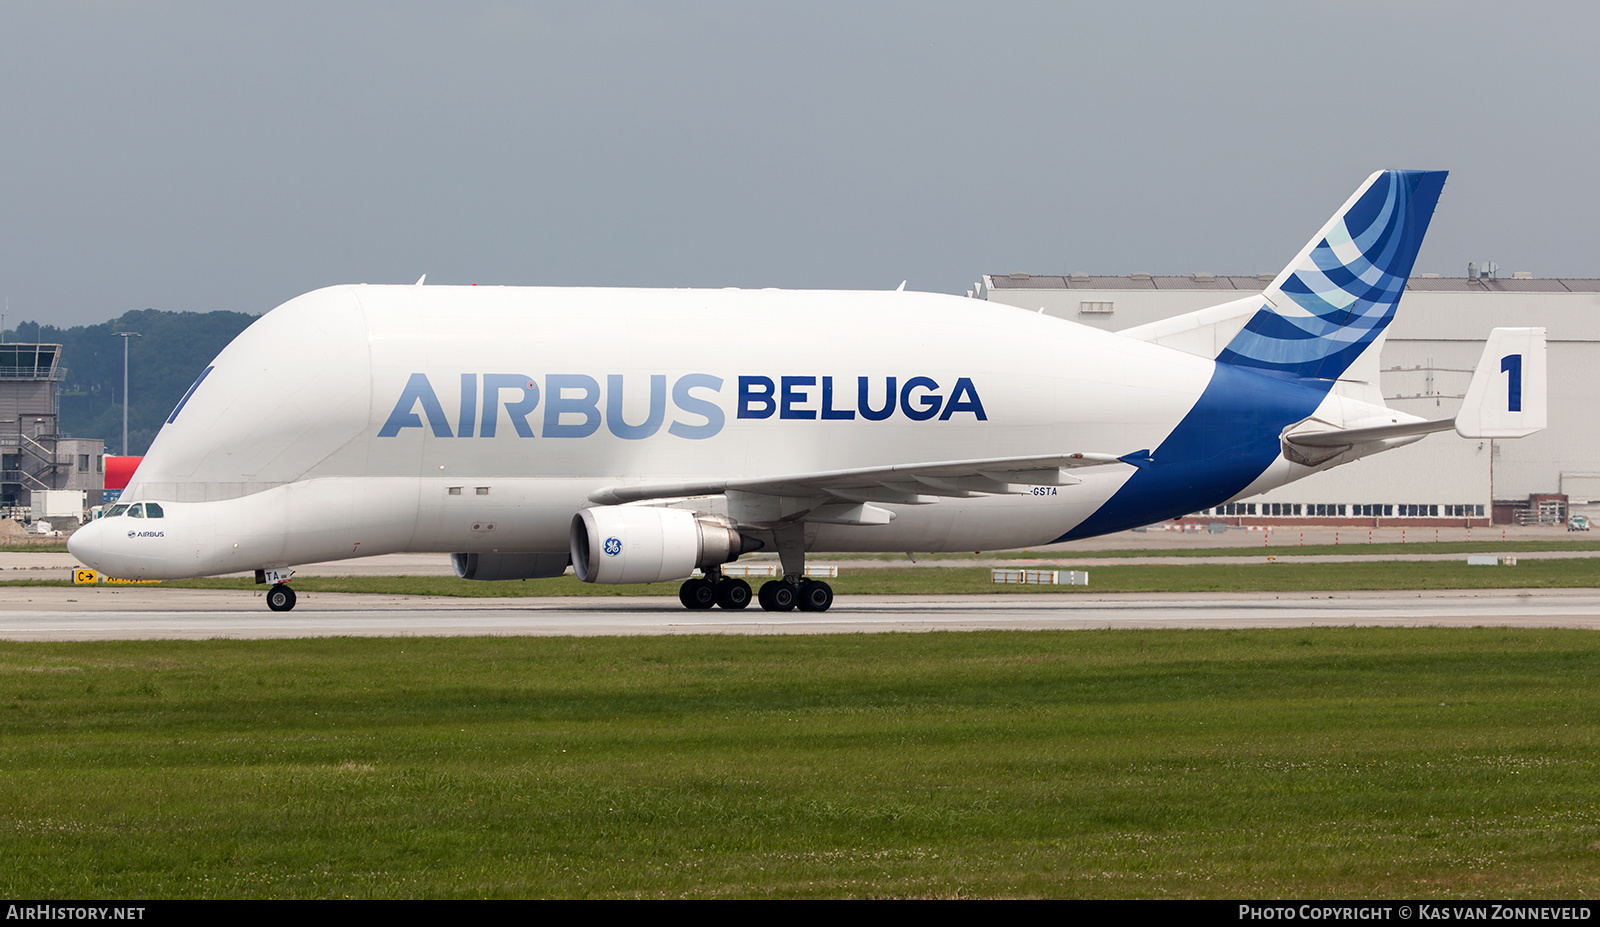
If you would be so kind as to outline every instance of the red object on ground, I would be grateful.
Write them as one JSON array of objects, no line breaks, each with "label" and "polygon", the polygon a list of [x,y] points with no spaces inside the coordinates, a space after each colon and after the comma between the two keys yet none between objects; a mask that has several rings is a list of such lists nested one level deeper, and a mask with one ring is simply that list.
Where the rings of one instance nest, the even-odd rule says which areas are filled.
[{"label": "red object on ground", "polygon": [[143,457],[133,456],[111,456],[106,456],[105,489],[110,490],[120,490],[126,488]]}]

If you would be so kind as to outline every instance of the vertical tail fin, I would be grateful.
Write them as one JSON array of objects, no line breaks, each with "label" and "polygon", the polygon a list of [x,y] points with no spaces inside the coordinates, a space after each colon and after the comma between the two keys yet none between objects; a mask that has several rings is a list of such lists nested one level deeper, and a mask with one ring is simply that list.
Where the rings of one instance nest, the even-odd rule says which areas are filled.
[{"label": "vertical tail fin", "polygon": [[1446,171],[1384,171],[1373,174],[1263,292],[1265,302],[1216,358],[1221,363],[1270,371],[1298,378],[1338,380],[1369,348],[1375,354],[1380,337],[1393,317],[1447,176]]}]

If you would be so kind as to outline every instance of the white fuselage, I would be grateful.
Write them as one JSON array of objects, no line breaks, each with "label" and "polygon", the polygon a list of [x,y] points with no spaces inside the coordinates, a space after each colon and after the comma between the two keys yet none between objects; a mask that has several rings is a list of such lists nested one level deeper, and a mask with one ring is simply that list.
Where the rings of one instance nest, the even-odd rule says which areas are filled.
[{"label": "white fuselage", "polygon": [[[82,529],[84,560],[114,576],[162,578],[207,575],[393,552],[565,551],[572,517],[600,490],[639,483],[784,476],[911,462],[1095,452],[1119,455],[1160,448],[1213,382],[1218,364],[1203,357],[982,301],[921,293],[384,286],[339,286],[306,294],[265,315],[223,351],[159,434],[122,500],[160,500],[160,520],[105,519]],[[1079,482],[919,505],[885,505],[895,518],[879,525],[807,524],[810,550],[985,550],[1043,544],[1067,535],[1110,500],[1136,470],[1120,463],[1073,471]],[[1249,443],[1225,479],[1166,475],[1158,502],[1127,517],[1171,517],[1313,472],[1277,457],[1269,443],[1289,421],[1233,421],[1213,409],[1208,467]],[[1324,396],[1306,394],[1277,414],[1299,418],[1322,406]]]}]

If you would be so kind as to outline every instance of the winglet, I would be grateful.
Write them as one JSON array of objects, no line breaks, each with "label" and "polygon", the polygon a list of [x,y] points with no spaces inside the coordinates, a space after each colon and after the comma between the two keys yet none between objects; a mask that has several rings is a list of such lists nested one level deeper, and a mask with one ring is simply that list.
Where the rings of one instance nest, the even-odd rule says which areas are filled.
[{"label": "winglet", "polygon": [[1455,419],[1456,432],[1466,438],[1513,438],[1527,436],[1545,428],[1547,423],[1546,329],[1541,328],[1497,328],[1491,331],[1462,406]]}]

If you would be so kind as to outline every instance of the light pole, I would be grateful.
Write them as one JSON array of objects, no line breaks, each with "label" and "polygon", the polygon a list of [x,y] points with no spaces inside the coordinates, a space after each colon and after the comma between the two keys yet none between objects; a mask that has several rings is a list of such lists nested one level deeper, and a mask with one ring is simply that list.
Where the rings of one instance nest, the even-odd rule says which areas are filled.
[{"label": "light pole", "polygon": [[122,413],[122,456],[128,456],[128,398],[129,380],[128,349],[129,339],[133,337],[143,337],[139,333],[129,332],[116,332],[115,335],[124,339],[124,373]]}]

